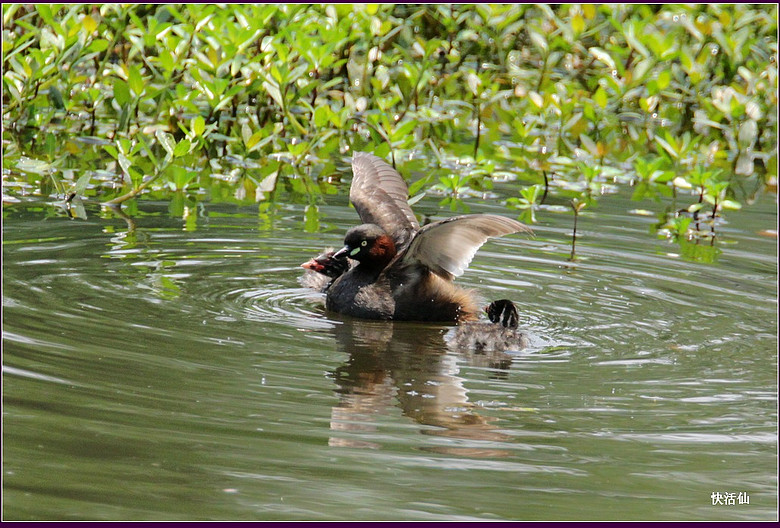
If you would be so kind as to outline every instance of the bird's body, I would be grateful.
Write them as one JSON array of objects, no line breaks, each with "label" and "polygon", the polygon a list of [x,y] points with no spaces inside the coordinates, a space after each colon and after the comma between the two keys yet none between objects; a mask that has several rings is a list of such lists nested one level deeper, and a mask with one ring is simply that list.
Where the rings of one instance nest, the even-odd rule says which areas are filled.
[{"label": "bird's body", "polygon": [[459,326],[448,343],[457,350],[473,352],[479,354],[498,352],[503,352],[509,350],[520,350],[527,347],[529,343],[528,336],[518,329],[518,314],[515,306],[510,300],[502,299],[491,303],[485,310],[491,322],[468,322]]},{"label": "bird's body", "polygon": [[344,248],[329,256],[334,259],[352,259],[358,263],[335,277],[326,290],[326,309],[359,318],[426,321],[464,321],[476,319],[478,309],[472,292],[456,286],[451,280],[464,272],[477,250],[488,238],[523,231],[531,232],[523,223],[498,215],[462,215],[432,223],[421,228],[407,202],[408,188],[398,172],[378,157],[364,153],[355,153],[352,164],[354,177],[351,185],[350,199],[364,223],[347,231]]}]

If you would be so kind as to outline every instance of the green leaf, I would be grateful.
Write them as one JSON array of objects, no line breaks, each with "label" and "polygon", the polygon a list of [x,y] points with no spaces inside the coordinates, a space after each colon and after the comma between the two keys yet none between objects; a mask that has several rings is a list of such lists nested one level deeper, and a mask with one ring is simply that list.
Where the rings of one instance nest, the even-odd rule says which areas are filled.
[{"label": "green leaf", "polygon": [[594,101],[602,108],[606,108],[608,98],[606,92],[603,87],[599,87],[593,97]]},{"label": "green leaf", "polygon": [[663,90],[669,86],[671,79],[671,74],[669,70],[662,70],[659,74],[656,82],[659,90]]},{"label": "green leaf", "polygon": [[46,4],[36,4],[35,8],[41,18],[48,25],[53,25],[54,23],[51,7]]},{"label": "green leaf", "polygon": [[195,137],[201,137],[206,129],[205,123],[205,119],[199,115],[191,120],[191,130]]},{"label": "green leaf", "polygon": [[57,109],[64,109],[65,107],[64,101],[61,93],[56,86],[53,85],[49,87],[48,98],[53,107]]},{"label": "green leaf", "polygon": [[408,135],[412,133],[418,124],[417,120],[412,119],[404,122],[397,127],[394,131],[392,135],[392,140],[397,141],[402,139]]},{"label": "green leaf", "polygon": [[89,45],[86,49],[89,52],[95,52],[99,53],[105,51],[109,46],[109,42],[104,39],[94,39]]},{"label": "green leaf", "polygon": [[641,26],[645,23],[638,21],[632,21],[632,23],[627,23],[623,29],[625,39],[629,46],[645,57],[650,57],[651,53],[639,40],[636,36],[636,28],[639,27],[639,33],[643,31]]},{"label": "green leaf", "polygon": [[127,83],[120,79],[114,79],[113,85],[114,91],[114,98],[120,107],[124,107],[128,105],[131,101],[131,97],[129,88]]},{"label": "green leaf", "polygon": [[333,112],[327,105],[320,105],[315,108],[313,119],[315,127],[321,128],[327,125],[330,118]]},{"label": "green leaf", "polygon": [[138,97],[144,92],[145,87],[143,78],[137,66],[130,66],[128,74],[128,84],[133,93]]},{"label": "green leaf", "polygon": [[158,62],[166,71],[170,72],[174,69],[175,65],[173,58],[173,56],[170,51],[166,49],[162,49],[159,53],[157,59]]},{"label": "green leaf", "polygon": [[251,151],[260,141],[264,137],[264,132],[261,130],[252,134],[246,141],[246,146],[247,150]]},{"label": "green leaf", "polygon": [[74,193],[78,195],[83,195],[87,187],[92,176],[92,171],[87,171],[78,179],[70,189],[70,192]]},{"label": "green leaf", "polygon": [[191,141],[185,138],[178,143],[173,151],[173,157],[180,157],[185,155],[190,152],[191,145]]},{"label": "green leaf", "polygon": [[676,148],[671,145],[665,140],[658,136],[655,136],[654,139],[673,159],[677,159],[679,157],[679,153]]},{"label": "green leaf", "polygon": [[111,145],[103,145],[103,148],[112,158],[117,159],[118,155],[118,152],[115,146]]}]

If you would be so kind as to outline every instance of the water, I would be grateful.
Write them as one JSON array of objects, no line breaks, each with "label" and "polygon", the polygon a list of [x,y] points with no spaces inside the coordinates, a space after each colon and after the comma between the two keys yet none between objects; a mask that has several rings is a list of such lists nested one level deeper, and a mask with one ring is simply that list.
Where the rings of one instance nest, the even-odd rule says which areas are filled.
[{"label": "water", "polygon": [[[256,209],[205,204],[194,225],[168,215],[166,205],[141,203],[139,216],[128,220],[92,207],[88,221],[69,220],[28,204],[5,205],[3,232],[3,519],[460,520],[777,519],[777,240],[759,233],[777,226],[774,196],[729,217],[714,264],[684,259],[679,246],[650,235],[651,218],[626,213],[638,205],[616,196],[581,217],[577,264],[567,262],[571,215],[543,214],[534,238],[511,235],[486,244],[459,283],[477,289],[485,299],[512,298],[521,306],[521,325],[531,334],[532,347],[503,357],[450,352],[443,344],[450,326],[349,320],[324,312],[319,296],[299,287],[299,265],[326,246],[336,246],[357,217],[338,197],[322,208],[326,225],[321,233],[304,233],[303,206],[283,206],[276,215],[258,216]],[[712,505],[712,492],[747,493],[750,504]],[[471,212],[507,212],[499,207],[474,201]],[[435,200],[421,201],[416,210],[435,212]]]}]

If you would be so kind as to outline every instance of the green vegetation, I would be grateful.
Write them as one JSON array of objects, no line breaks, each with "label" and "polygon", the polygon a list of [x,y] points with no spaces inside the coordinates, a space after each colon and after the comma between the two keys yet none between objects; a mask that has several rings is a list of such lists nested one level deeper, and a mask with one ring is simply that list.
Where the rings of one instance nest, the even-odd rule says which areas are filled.
[{"label": "green vegetation", "polygon": [[672,206],[657,206],[661,236],[714,240],[716,222],[723,212],[749,202],[768,185],[777,185],[777,5],[412,5],[35,5],[3,4],[3,183],[5,196],[31,195],[57,200],[78,217],[81,197],[115,204],[142,199],[168,200],[173,214],[181,215],[202,200],[256,203],[266,212],[282,199],[306,204],[306,228],[318,230],[321,195],[346,191],[341,182],[351,150],[366,150],[390,158],[409,180],[413,197],[438,193],[445,209],[467,211],[469,197],[488,194],[496,180],[516,181],[517,194],[506,203],[529,223],[542,212],[582,212],[622,186],[633,186],[634,199],[652,204],[671,196]]}]

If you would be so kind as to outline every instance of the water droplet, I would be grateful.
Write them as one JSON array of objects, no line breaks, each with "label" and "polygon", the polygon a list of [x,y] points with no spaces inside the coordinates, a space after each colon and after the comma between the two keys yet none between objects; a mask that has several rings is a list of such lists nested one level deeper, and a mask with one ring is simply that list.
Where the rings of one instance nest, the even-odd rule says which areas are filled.
[{"label": "water droplet", "polygon": [[673,17],[673,21],[676,22],[679,20],[679,16],[678,15],[674,15]]},{"label": "water droplet", "polygon": [[616,69],[613,69],[611,73],[613,77],[617,77],[618,73]]},{"label": "water droplet", "polygon": [[719,47],[717,45],[713,45],[710,51],[712,55],[717,55],[719,51]]},{"label": "water droplet", "polygon": [[356,87],[360,86],[360,81],[359,79],[355,79],[354,84]]},{"label": "water droplet", "polygon": [[653,114],[652,112],[652,118],[655,119],[658,117],[658,114],[654,112]]},{"label": "water droplet", "polygon": [[542,146],[541,151],[542,154],[546,154],[547,152],[547,148],[546,146]]}]

